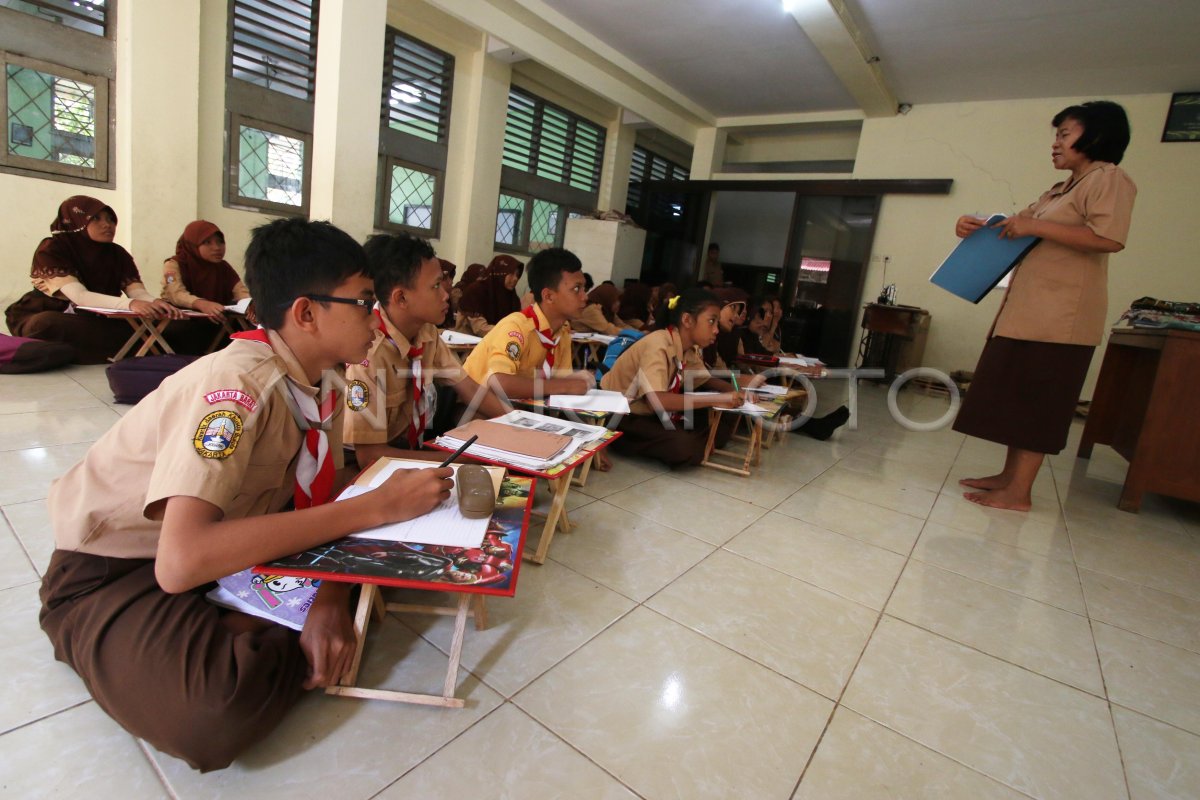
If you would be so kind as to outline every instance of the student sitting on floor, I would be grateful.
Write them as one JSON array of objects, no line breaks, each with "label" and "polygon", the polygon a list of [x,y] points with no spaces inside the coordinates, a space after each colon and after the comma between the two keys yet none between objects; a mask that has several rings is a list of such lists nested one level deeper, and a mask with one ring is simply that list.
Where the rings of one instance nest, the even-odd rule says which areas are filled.
[{"label": "student sitting on floor", "polygon": [[379,303],[374,312],[382,323],[365,360],[347,365],[347,413],[345,419],[345,443],[354,446],[360,468],[383,456],[443,459],[445,454],[419,450],[428,430],[433,436],[443,431],[430,431],[437,409],[437,385],[452,386],[462,403],[469,405],[479,395],[479,409],[483,416],[498,416],[507,410],[497,398],[486,390],[480,395],[480,386],[466,374],[456,356],[441,339],[437,326],[447,314],[448,296],[442,267],[429,243],[406,234],[371,236],[365,247]]},{"label": "student sitting on floor", "polygon": [[514,290],[524,270],[524,265],[512,256],[498,255],[490,262],[483,278],[464,288],[455,321],[455,330],[482,337],[504,317],[521,309],[523,303]]},{"label": "student sitting on floor", "polygon": [[76,670],[101,708],[135,736],[203,771],[223,768],[250,745],[268,736],[304,690],[338,683],[352,660],[355,638],[348,606],[350,583],[322,582],[301,632],[213,605],[204,596],[212,581],[366,528],[421,516],[449,497],[451,469],[401,470],[371,493],[332,506],[341,454],[341,375],[324,381],[325,373],[364,358],[380,323],[370,310],[375,300],[362,247],[328,223],[284,218],[255,229],[246,257],[247,282],[258,302],[263,329],[239,334],[227,348],[197,361],[172,376],[121,419],[50,490],[48,505],[57,545],[42,583],[40,620],[58,658]]},{"label": "student sitting on floor", "polygon": [[195,220],[186,226],[176,245],[175,256],[164,261],[163,270],[162,297],[176,306],[205,313],[213,322],[219,323],[224,319],[226,306],[250,297],[250,293],[234,269],[225,259],[226,245],[223,232],[213,223],[205,220]]},{"label": "student sitting on floor", "polygon": [[[457,271],[457,265],[444,259],[438,259],[442,269],[442,285],[450,294]],[[445,329],[452,329],[455,323],[456,303],[451,295],[449,302],[449,309],[442,321],[438,323],[437,327]]]},{"label": "student sitting on floor", "polygon": [[612,284],[601,284],[590,291],[587,295],[587,304],[576,320],[572,320],[572,329],[581,332],[593,332],[609,335],[616,335],[630,326],[617,316],[616,311],[620,304],[621,292]]},{"label": "student sitting on floor", "polygon": [[[76,349],[79,363],[91,364],[103,363],[121,350],[132,330],[125,320],[74,312],[75,305],[132,311],[147,319],[182,319],[183,313],[164,300],[154,298],[145,288],[133,259],[125,249],[113,241],[117,227],[117,217],[112,208],[95,198],[78,195],[63,201],[50,227],[52,235],[42,240],[35,252],[31,268],[32,290],[8,307],[5,318],[12,335],[70,344]],[[166,332],[169,341],[176,332],[172,324]]]},{"label": "student sitting on floor", "polygon": [[[612,446],[619,452],[654,458],[672,467],[701,464],[709,431],[707,409],[711,407],[737,408],[743,403],[743,395],[727,382],[711,376],[702,362],[699,350],[711,344],[716,337],[721,304],[712,293],[701,289],[689,289],[664,305],[656,316],[668,323],[666,328],[648,334],[624,351],[600,383],[603,389],[623,392],[630,400],[631,414],[625,416],[618,427],[623,434]],[[725,445],[732,431],[733,415],[723,415],[716,441],[717,448]],[[685,410],[696,409],[693,429],[685,429]],[[717,395],[684,396],[684,391],[693,391],[700,387]]]},{"label": "student sitting on floor", "polygon": [[638,281],[626,285],[622,291],[620,304],[616,315],[624,320],[627,327],[636,330],[651,330],[654,324],[654,311],[651,307],[651,288],[645,284]]}]

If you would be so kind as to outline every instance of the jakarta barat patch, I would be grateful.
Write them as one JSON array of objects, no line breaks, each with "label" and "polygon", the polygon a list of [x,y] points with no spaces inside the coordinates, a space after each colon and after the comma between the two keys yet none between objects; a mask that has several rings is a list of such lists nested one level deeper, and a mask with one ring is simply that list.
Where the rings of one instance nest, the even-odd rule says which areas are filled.
[{"label": "jakarta barat patch", "polygon": [[204,417],[199,424],[193,442],[195,450],[201,457],[211,459],[223,459],[232,455],[235,451],[243,429],[242,418],[234,411],[220,410],[211,413]]},{"label": "jakarta barat patch", "polygon": [[520,346],[515,342],[509,342],[506,346],[506,353],[510,359],[519,363],[521,352]]},{"label": "jakarta barat patch", "polygon": [[369,404],[370,390],[366,383],[360,380],[353,380],[348,383],[346,393],[346,397],[345,401],[348,408],[353,411],[357,412],[367,408]]}]

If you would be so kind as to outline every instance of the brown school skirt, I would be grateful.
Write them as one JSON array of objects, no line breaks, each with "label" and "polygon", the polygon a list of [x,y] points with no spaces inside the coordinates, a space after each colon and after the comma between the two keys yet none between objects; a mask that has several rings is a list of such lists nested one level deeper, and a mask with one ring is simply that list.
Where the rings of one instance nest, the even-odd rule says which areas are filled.
[{"label": "brown school skirt", "polygon": [[1077,403],[1094,350],[1093,346],[1040,342],[992,336],[986,343],[953,429],[964,434],[1020,449],[1045,454],[1057,454],[1064,448]]}]

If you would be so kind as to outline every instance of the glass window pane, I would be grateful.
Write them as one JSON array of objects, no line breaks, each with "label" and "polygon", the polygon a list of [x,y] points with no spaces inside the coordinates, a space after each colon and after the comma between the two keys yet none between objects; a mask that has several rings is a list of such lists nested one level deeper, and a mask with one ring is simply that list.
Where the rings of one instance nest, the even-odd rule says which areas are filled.
[{"label": "glass window pane", "polygon": [[499,198],[499,204],[497,216],[495,243],[513,246],[520,246],[520,241],[522,220],[527,202],[524,198],[501,194]]},{"label": "glass window pane", "polygon": [[105,36],[106,21],[105,0],[0,0],[0,7],[8,8],[35,16],[63,26],[99,36]]},{"label": "glass window pane", "polygon": [[241,197],[298,207],[303,206],[303,183],[305,144],[303,140],[245,125],[239,125],[238,174],[238,193]]},{"label": "glass window pane", "polygon": [[432,211],[436,189],[436,176],[401,165],[393,165],[391,169],[390,182],[388,220],[393,223],[432,231]]},{"label": "glass window pane", "polygon": [[557,245],[557,235],[560,207],[556,204],[534,198],[529,237],[529,250],[534,252]]},{"label": "glass window pane", "polygon": [[7,97],[6,122],[9,133],[8,154],[95,169],[95,139],[96,109],[95,86],[82,82],[9,63],[6,67]]}]

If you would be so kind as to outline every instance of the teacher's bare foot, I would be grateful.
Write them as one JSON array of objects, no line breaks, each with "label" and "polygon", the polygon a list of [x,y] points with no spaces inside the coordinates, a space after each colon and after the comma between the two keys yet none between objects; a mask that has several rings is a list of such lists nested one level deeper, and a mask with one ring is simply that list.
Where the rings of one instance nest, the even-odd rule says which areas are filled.
[{"label": "teacher's bare foot", "polygon": [[1005,489],[1009,483],[1009,479],[1000,474],[981,478],[964,478],[959,480],[959,484],[967,487],[986,490]]},{"label": "teacher's bare foot", "polygon": [[964,498],[976,504],[988,507],[1026,512],[1030,510],[1032,506],[1031,500],[1028,496],[1022,497],[1005,489],[996,489],[976,492],[964,492]]}]

